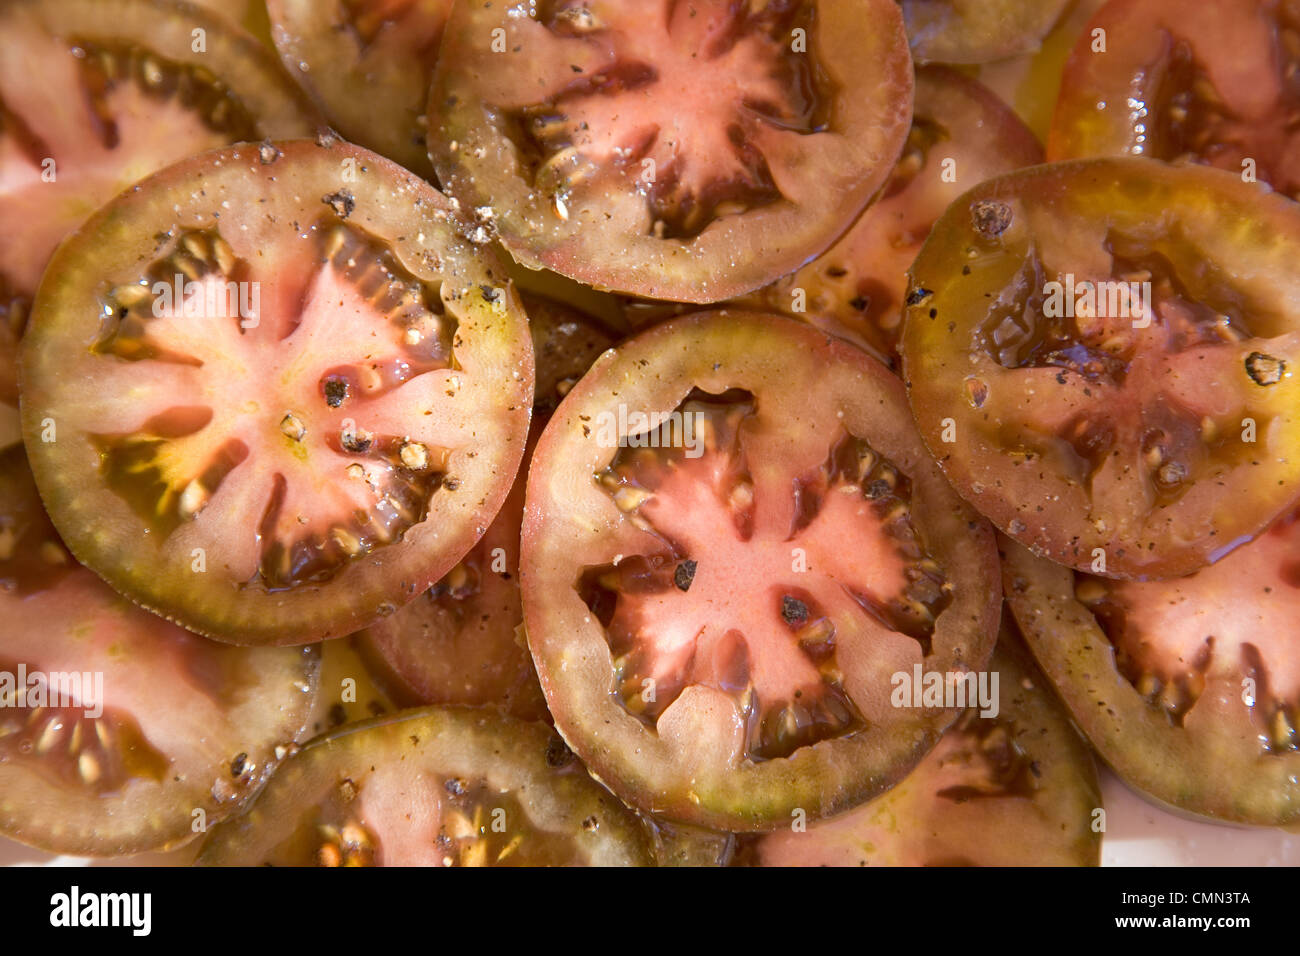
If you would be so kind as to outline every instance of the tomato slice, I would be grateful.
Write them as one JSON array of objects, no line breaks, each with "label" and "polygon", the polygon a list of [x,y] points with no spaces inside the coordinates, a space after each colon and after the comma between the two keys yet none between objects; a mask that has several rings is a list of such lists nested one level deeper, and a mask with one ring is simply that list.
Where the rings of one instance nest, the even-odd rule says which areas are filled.
[{"label": "tomato slice", "polygon": [[213,830],[198,860],[199,865],[419,866],[650,865],[646,834],[634,816],[589,776],[560,739],[547,726],[506,718],[489,710],[432,707],[353,725],[309,743],[276,773],[247,814]]},{"label": "tomato slice", "polygon": [[904,367],[914,411],[931,451],[961,494],[1009,535],[1054,561],[1115,577],[1156,578],[1191,573],[1251,539],[1283,510],[1300,480],[1300,330],[1293,304],[1300,289],[1292,264],[1300,255],[1300,210],[1287,199],[1266,195],[1222,172],[1133,158],[1048,165],[987,182],[963,196],[940,220],[913,267],[903,342]]},{"label": "tomato slice", "polygon": [[0,402],[16,406],[16,366],[12,357],[41,274],[56,245],[102,204],[145,175],[195,153],[236,141],[311,136],[319,123],[314,109],[268,52],[222,18],[185,4],[136,0],[14,0],[0,7]]},{"label": "tomato slice", "polygon": [[[511,492],[486,534],[444,578],[413,602],[357,635],[360,653],[382,686],[403,704],[495,704],[522,719],[549,719],[522,629],[523,620],[519,584],[519,542],[524,509],[525,472],[522,468]],[[613,344],[613,336],[575,310],[537,297],[524,296],[537,360],[537,409],[544,417],[591,365],[595,358]],[[534,443],[544,418],[534,423]]]},{"label": "tomato slice", "polygon": [[932,747],[957,710],[890,706],[890,675],[921,665],[936,671],[983,666],[997,633],[997,601],[990,531],[951,491],[913,431],[900,382],[863,352],[807,326],[775,315],[726,311],[694,314],[657,327],[604,354],[570,393],[546,428],[530,467],[521,557],[524,611],[529,643],[556,726],[591,769],[630,805],[676,820],[731,831],[777,826],[799,808],[813,818],[851,807],[893,784]]},{"label": "tomato slice", "polygon": [[[266,0],[272,23],[272,36],[286,68],[320,101],[332,122],[349,139],[381,153],[427,178],[433,176],[425,136],[425,115],[432,70],[452,0]],[[364,90],[383,91],[379,96],[363,95]]]},{"label": "tomato slice", "polygon": [[1075,572],[1035,558],[1021,547],[1006,542],[1004,580],[1008,600],[1034,652],[1078,724],[1102,756],[1128,784],[1150,798],[1186,812],[1244,824],[1293,827],[1300,819],[1300,659],[1293,639],[1296,616],[1300,611],[1300,506],[1275,521],[1268,532],[1212,566],[1182,579],[1153,582],[1120,582]]},{"label": "tomato slice", "polygon": [[[1047,149],[1051,159],[1130,155],[1207,164],[1268,184],[1294,199],[1300,197],[1300,137],[1294,119],[1300,109],[1300,87],[1295,80],[1300,64],[1300,6],[1289,0],[1217,0],[1213,3],[1188,4],[1167,0],[1112,0],[1096,14],[1077,44],[1067,66]],[[1104,30],[1106,49],[1101,51],[1094,34]]]},{"label": "tomato slice", "polygon": [[438,176],[467,211],[476,211],[484,239],[495,234],[515,258],[530,268],[545,267],[602,289],[686,302],[716,302],[758,289],[823,251],[846,230],[886,179],[907,134],[913,77],[901,16],[892,0],[783,0],[761,3],[720,0],[549,0],[534,4],[473,0],[454,7],[430,91],[430,150]]},{"label": "tomato slice", "polygon": [[178,845],[243,806],[304,732],[317,691],[320,652],[315,648],[235,648],[206,641],[130,604],[70,557],[44,513],[21,447],[0,454],[0,613],[6,624],[0,632],[0,834],[51,852],[84,855],[120,855]]},{"label": "tomato slice", "polygon": [[742,301],[794,315],[867,348],[898,368],[897,347],[907,287],[907,272],[936,220],[969,185],[1043,160],[1041,145],[1008,107],[977,82],[947,68],[933,66],[917,69],[913,125],[902,157],[879,198],[835,246],[807,266]]},{"label": "tomato slice", "polygon": [[1035,51],[1069,5],[1070,0],[900,0],[914,56],[922,63],[978,64]]},{"label": "tomato slice", "polygon": [[80,559],[133,599],[201,633],[236,643],[301,643],[350,633],[405,604],[449,571],[484,533],[510,488],[522,455],[533,394],[533,364],[524,311],[493,256],[461,239],[442,195],[410,173],[356,146],[295,141],[207,153],[167,169],[103,208],[51,261],[24,343],[24,421],[38,484],[66,541]]},{"label": "tomato slice", "polygon": [[969,708],[907,779],[865,806],[798,831],[791,829],[751,838],[737,859],[755,866],[1096,866],[1100,864],[1101,834],[1093,831],[1094,810],[1103,806],[1094,758],[1011,624],[1003,629],[989,669],[999,675],[996,716],[981,717],[979,706]]}]

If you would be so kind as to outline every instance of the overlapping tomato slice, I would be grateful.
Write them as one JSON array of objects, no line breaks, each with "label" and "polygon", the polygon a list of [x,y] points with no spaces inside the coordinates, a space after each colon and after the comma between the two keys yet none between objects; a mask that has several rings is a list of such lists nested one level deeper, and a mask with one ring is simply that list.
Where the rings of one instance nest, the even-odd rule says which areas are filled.
[{"label": "overlapping tomato slice", "polygon": [[544,725],[505,718],[486,710],[432,707],[357,724],[311,742],[274,776],[247,814],[213,831],[198,861],[200,865],[432,866],[647,865],[652,861],[647,835],[635,816],[592,780],[560,739]]},{"label": "overlapping tomato slice", "polygon": [[1293,0],[1218,0],[1212,3],[1185,4],[1166,0],[1112,0],[1096,14],[1075,48],[1066,69],[1048,146],[1049,159],[1128,155],[1217,166],[1248,180],[1267,183],[1292,198],[1300,198],[1300,162],[1294,157],[1300,142],[1296,119],[1300,116],[1300,5]]},{"label": "overlapping tomato slice", "polygon": [[300,141],[233,148],[193,158],[159,174],[106,207],[55,256],[24,343],[23,413],[37,481],[73,553],[126,594],[199,632],[237,643],[298,643],[345,635],[402,606],[448,572],[484,532],[508,492],[522,455],[533,394],[532,350],[519,300],[491,254],[463,240],[442,196],[413,175],[365,149]]},{"label": "overlapping tomato slice", "polygon": [[894,708],[889,701],[891,675],[917,665],[942,672],[983,666],[995,638],[997,597],[990,592],[991,541],[986,527],[953,496],[911,428],[899,382],[865,353],[806,326],[774,315],[713,311],[674,320],[606,353],[566,398],[544,433],[530,470],[521,562],[528,641],[557,727],[596,774],[632,805],[679,820],[736,831],[777,826],[799,808],[812,818],[846,808],[890,786],[928,750],[957,712],[940,707]]},{"label": "overlapping tomato slice", "polygon": [[312,135],[318,123],[313,107],[267,52],[224,20],[186,4],[140,0],[15,0],[0,7],[0,403],[17,406],[15,351],[44,267],[57,244],[96,209],[132,183],[173,162],[202,151],[237,141]]},{"label": "overlapping tomato slice", "polygon": [[928,446],[958,490],[1003,531],[1044,556],[1080,569],[1114,577],[1155,578],[1190,573],[1250,540],[1284,509],[1300,478],[1300,331],[1294,304],[1300,291],[1292,265],[1300,253],[1300,208],[1219,171],[1122,158],[1045,166],[993,180],[967,193],[944,214],[913,267],[902,351],[912,405]]},{"label": "overlapping tomato slice", "polygon": [[981,716],[981,705],[970,706],[918,767],[903,782],[868,804],[821,823],[748,839],[737,859],[755,866],[1098,866],[1102,835],[1094,826],[1102,800],[1092,754],[1056,698],[1051,685],[1034,664],[1012,624],[1004,628],[989,667],[999,677],[990,699],[996,714]]},{"label": "overlapping tomato slice", "polygon": [[1007,107],[980,84],[946,68],[929,66],[917,70],[913,124],[903,156],[877,200],[830,250],[796,272],[742,301],[796,316],[865,347],[897,366],[897,348],[907,289],[907,272],[934,224],[952,202],[974,183],[1042,161],[1042,148],[1031,133]]},{"label": "overlapping tomato slice", "polygon": [[526,267],[551,269],[594,286],[646,297],[712,303],[754,290],[820,254],[845,230],[884,182],[905,138],[910,117],[912,73],[901,16],[892,0],[781,0],[763,3],[716,0],[547,0],[541,3],[471,1],[454,7],[430,91],[429,148],[441,182],[480,222],[483,240],[495,235]]},{"label": "overlapping tomato slice", "polygon": [[[519,546],[524,507],[526,469],[522,471],[488,532],[444,578],[410,604],[357,635],[360,652],[381,684],[405,704],[494,704],[525,720],[549,717],[523,634],[519,578]],[[537,360],[537,411],[545,416],[590,366],[614,341],[609,333],[574,309],[528,295],[525,299]],[[539,435],[544,418],[534,423],[533,435]]]},{"label": "overlapping tomato slice", "polygon": [[[322,103],[329,118],[347,138],[372,149],[427,177],[432,175],[425,135],[425,112],[432,71],[452,0],[268,0],[267,5],[272,21],[272,36],[287,69]],[[383,92],[366,96],[367,90]]]},{"label": "overlapping tomato slice", "polygon": [[306,731],[317,690],[319,662],[318,649],[236,648],[204,640],[132,605],[71,557],[47,519],[20,447],[0,454],[0,674],[0,834],[52,852],[86,855],[124,855],[184,843],[241,808]]},{"label": "overlapping tomato slice", "polygon": [[1296,616],[1300,611],[1300,510],[1297,506],[1273,523],[1267,532],[1214,565],[1185,578],[1155,582],[1120,582],[1074,572],[1035,558],[1021,547],[1007,543],[1005,573],[1006,596],[1035,654],[1078,723],[1101,755],[1125,781],[1152,799],[1190,813],[1261,826],[1293,825],[1300,817],[1300,657],[1293,639]]}]

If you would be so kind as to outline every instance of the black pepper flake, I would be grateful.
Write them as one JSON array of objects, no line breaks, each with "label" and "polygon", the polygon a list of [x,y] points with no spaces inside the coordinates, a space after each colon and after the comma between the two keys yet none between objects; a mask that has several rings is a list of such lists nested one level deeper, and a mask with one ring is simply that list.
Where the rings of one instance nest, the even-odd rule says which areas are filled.
[{"label": "black pepper flake", "polygon": [[341,438],[341,443],[344,449],[355,454],[365,454],[372,448],[372,439],[367,436],[359,435],[353,432],[344,432]]},{"label": "black pepper flake", "polygon": [[323,390],[328,407],[335,408],[340,407],[348,396],[349,388],[348,383],[344,378],[332,377],[325,381]]},{"label": "black pepper flake", "polygon": [[336,727],[346,722],[347,718],[346,710],[341,703],[335,703],[329,708],[328,717],[331,726]]},{"label": "black pepper flake", "polygon": [[674,583],[677,588],[684,592],[689,591],[694,578],[697,566],[697,562],[693,560],[686,560],[679,564],[676,569],[674,575]]},{"label": "black pepper flake", "polygon": [[241,752],[234,759],[231,764],[231,775],[236,778],[240,777],[244,772],[246,768],[249,754]]},{"label": "black pepper flake", "polygon": [[546,750],[545,758],[548,767],[556,769],[566,766],[573,761],[575,756],[562,738],[557,734],[551,737]]},{"label": "black pepper flake", "polygon": [[1258,385],[1266,387],[1278,384],[1284,376],[1286,371],[1286,364],[1284,360],[1259,352],[1252,352],[1247,358],[1245,362],[1246,369],[1251,379]]},{"label": "black pepper flake", "polygon": [[464,781],[459,778],[453,777],[446,780],[444,785],[447,792],[453,798],[463,796],[466,791],[466,786]]},{"label": "black pepper flake", "polygon": [[906,305],[910,307],[914,307],[921,304],[933,295],[932,291],[921,287],[910,289],[906,299]]},{"label": "black pepper flake", "polygon": [[495,303],[501,298],[501,290],[488,285],[484,284],[479,286],[483,297],[488,303]]},{"label": "black pepper flake", "polygon": [[859,296],[850,300],[849,305],[855,310],[861,312],[865,312],[868,308],[870,304],[870,299],[860,296]]},{"label": "black pepper flake", "polygon": [[781,615],[786,624],[790,626],[800,626],[807,621],[809,614],[807,605],[799,599],[787,595],[782,597]]},{"label": "black pepper flake", "polygon": [[1002,235],[1012,224],[1013,214],[1011,207],[1007,203],[994,200],[979,200],[971,204],[972,224],[978,233],[986,239],[994,239]]},{"label": "black pepper flake", "polygon": [[322,202],[330,206],[340,218],[347,219],[355,209],[355,198],[349,190],[341,190],[322,197]]}]

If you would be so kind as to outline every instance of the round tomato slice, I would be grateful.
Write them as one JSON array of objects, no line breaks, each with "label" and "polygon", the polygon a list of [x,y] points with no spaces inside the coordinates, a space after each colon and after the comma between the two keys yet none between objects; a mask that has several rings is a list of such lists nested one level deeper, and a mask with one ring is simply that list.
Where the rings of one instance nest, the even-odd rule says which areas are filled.
[{"label": "round tomato slice", "polygon": [[1260,826],[1293,826],[1300,821],[1300,658],[1294,639],[1295,620],[1300,611],[1300,507],[1296,507],[1274,523],[1267,532],[1214,565],[1185,578],[1155,582],[1120,582],[1072,571],[1036,558],[1020,547],[1006,541],[1004,578],[1007,598],[1037,658],[1087,737],[1123,780],[1148,797],[1189,813]]},{"label": "round tomato slice", "polygon": [[1071,0],[900,0],[913,53],[918,61],[957,64],[978,64],[1035,51],[1062,15]]},{"label": "round tomato slice", "polygon": [[[523,719],[545,719],[549,717],[522,631],[518,555],[525,494],[525,472],[522,468],[510,493],[486,534],[444,578],[413,602],[357,635],[360,652],[379,682],[403,704],[495,704]],[[537,362],[537,412],[548,413],[602,352],[614,344],[611,335],[564,305],[525,296]],[[540,433],[540,420],[534,423],[534,434]]]},{"label": "round tomato slice", "polygon": [[1100,864],[1101,834],[1093,830],[1094,811],[1104,805],[1092,754],[1010,623],[1005,625],[989,667],[998,679],[988,716],[981,716],[981,706],[969,707],[933,750],[903,782],[864,806],[807,828],[751,837],[736,857],[739,863],[767,866],[1095,866]]},{"label": "round tomato slice", "polygon": [[763,829],[788,821],[797,809],[814,818],[854,806],[893,784],[930,749],[958,712],[952,708],[891,706],[891,675],[919,667],[938,672],[983,666],[996,636],[998,603],[991,532],[951,491],[913,430],[901,384],[880,364],[846,343],[777,315],[725,311],[694,314],[662,325],[603,355],[570,393],[545,429],[530,469],[520,560],[527,637],[556,726],[591,769],[628,803],[667,818],[723,830]]},{"label": "round tomato slice", "polygon": [[[321,102],[327,114],[343,135],[390,158],[425,177],[432,176],[425,136],[425,113],[432,70],[452,0],[267,0],[274,42],[287,69]],[[366,90],[381,91],[381,96],[365,95]]]},{"label": "round tomato slice", "polygon": [[430,92],[430,150],[440,181],[479,219],[483,239],[493,235],[526,267],[545,267],[602,289],[683,302],[715,302],[752,291],[797,268],[843,233],[884,183],[905,139],[910,118],[912,70],[900,13],[892,0],[785,0],[763,3],[716,0],[553,0],[532,4],[474,0],[454,5]]},{"label": "round tomato slice", "polygon": [[0,454],[0,614],[6,623],[0,634],[0,834],[51,852],[81,855],[123,855],[182,844],[213,823],[239,810],[304,733],[317,691],[320,652],[315,648],[236,648],[204,640],[134,606],[73,560],[45,516],[21,447]]},{"label": "round tomato slice", "polygon": [[411,173],[359,147],[298,141],[231,148],[187,160],[151,178],[105,207],[55,255],[42,286],[24,342],[23,420],[38,484],[62,535],[81,560],[131,598],[201,633],[235,643],[303,643],[350,633],[405,604],[449,571],[484,533],[510,488],[521,459],[533,395],[533,363],[524,310],[493,256],[462,239],[441,195]]},{"label": "round tomato slice", "polygon": [[14,350],[39,280],[54,247],[100,206],[138,179],[185,157],[232,142],[313,135],[318,123],[313,107],[269,53],[223,19],[186,4],[137,0],[12,0],[0,6],[0,402],[17,406]]},{"label": "round tomato slice", "polygon": [[[1300,87],[1295,78],[1300,65],[1300,6],[1291,0],[1228,0],[1191,4],[1167,0],[1112,0],[1096,14],[1077,44],[1067,66],[1047,150],[1051,159],[1131,155],[1212,165],[1253,181],[1265,182],[1294,199],[1300,197],[1300,137],[1294,120],[1300,109]],[[1096,33],[1104,31],[1104,50]]]},{"label": "round tomato slice", "polygon": [[431,707],[352,725],[309,743],[277,772],[245,815],[213,830],[198,859],[200,865],[442,866],[651,865],[647,835],[634,815],[591,778],[560,739],[545,725],[505,718],[489,710]]},{"label": "round tomato slice", "polygon": [[1006,105],[980,84],[946,68],[933,66],[917,69],[913,124],[903,156],[880,196],[836,245],[810,264],[743,301],[794,315],[868,349],[898,368],[897,347],[907,287],[907,272],[934,224],[952,202],[972,184],[1042,161],[1042,148],[1033,135]]},{"label": "round tomato slice", "polygon": [[987,182],[961,197],[940,220],[913,267],[903,342],[904,368],[916,417],[932,453],[961,494],[1009,535],[1054,561],[1110,576],[1154,579],[1190,573],[1252,538],[1285,508],[1300,478],[1300,326],[1294,306],[1300,286],[1293,264],[1300,255],[1300,208],[1218,171],[1132,158],[1047,165]]}]

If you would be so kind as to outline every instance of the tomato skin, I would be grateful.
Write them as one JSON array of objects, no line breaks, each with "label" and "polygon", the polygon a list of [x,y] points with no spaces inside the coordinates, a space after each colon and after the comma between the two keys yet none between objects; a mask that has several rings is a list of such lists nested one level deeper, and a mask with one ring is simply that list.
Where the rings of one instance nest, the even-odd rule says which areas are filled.
[{"label": "tomato skin", "polygon": [[[1156,579],[1192,573],[1254,537],[1285,509],[1289,488],[1300,480],[1300,458],[1290,452],[1300,443],[1300,381],[1288,372],[1257,378],[1256,349],[1273,350],[1292,369],[1299,334],[1284,303],[1297,293],[1288,264],[1300,251],[1300,218],[1293,204],[1217,171],[1132,158],[1076,161],[1027,169],[978,186],[956,202],[938,224],[910,272],[913,301],[903,332],[904,375],[915,416],[930,450],[960,493],[1001,530],[1043,556],[1079,569],[1119,578]],[[1166,256],[1192,307],[1204,300],[1233,314],[1223,343],[1181,345],[1162,319],[1143,329],[1140,317],[1118,320],[1123,372],[1113,381],[1063,359],[1071,343],[1083,343],[1105,362],[1100,340],[1083,339],[1069,318],[1069,341],[1051,355],[1003,365],[987,323],[1016,321],[1033,348],[1044,337],[1047,280],[1065,282],[1067,268],[1078,268],[1078,280],[1120,281],[1111,249],[1130,246],[1140,255]],[[1210,451],[1183,473],[1192,479],[1165,500],[1148,487],[1145,470],[1130,464],[1165,408],[1202,415],[1196,431]],[[1095,464],[1085,457],[1090,434],[1070,432],[1080,421],[1112,424],[1107,453]],[[979,219],[981,210],[998,210],[1011,217],[1004,231],[1003,224]],[[1267,423],[1256,441],[1249,422]]]},{"label": "tomato skin", "polygon": [[[56,255],[43,281],[24,342],[22,411],[38,483],[71,550],[117,588],[150,609],[208,637],[239,644],[301,644],[347,635],[414,598],[450,569],[484,532],[504,499],[519,467],[531,412],[534,372],[522,303],[492,255],[464,241],[443,197],[416,176],[375,154],[338,142],[290,141],[222,150],[192,158],[155,175],[99,211]],[[394,255],[425,282],[442,282],[441,294],[458,313],[457,347],[482,375],[448,397],[462,402],[443,409],[451,426],[467,435],[446,466],[458,480],[432,495],[426,516],[401,539],[345,564],[334,577],[279,589],[257,588],[209,555],[207,573],[193,571],[193,550],[170,554],[152,540],[126,499],[100,485],[101,454],[89,430],[72,425],[93,398],[102,413],[104,399],[84,382],[100,360],[90,348],[105,283],[135,282],[140,266],[158,256],[155,234],[213,227],[222,215],[222,200],[238,211],[264,203],[302,203],[301,217],[327,216],[340,169],[355,169],[345,208],[350,226],[389,241]],[[322,261],[298,237],[310,240],[315,229],[298,230],[298,217],[285,208],[260,223],[262,245],[250,257],[285,251],[274,281],[290,281]],[[233,529],[213,529],[207,551],[220,549]],[[430,407],[444,393],[416,378],[407,384],[427,389]],[[466,401],[495,409],[475,423]],[[310,391],[312,383],[288,376],[284,387]],[[42,441],[50,420],[58,422],[58,442]],[[256,516],[243,527],[246,534],[259,533]],[[250,479],[275,474],[250,469]],[[69,362],[81,367],[77,376],[68,375]],[[203,525],[204,511],[186,530]],[[281,420],[273,404],[268,423]]]},{"label": "tomato skin", "polygon": [[[790,757],[758,761],[732,754],[719,735],[734,704],[699,695],[679,710],[680,723],[660,719],[658,733],[649,730],[612,695],[613,666],[605,632],[574,586],[581,567],[621,539],[619,515],[592,480],[614,453],[600,446],[595,417],[624,403],[629,409],[672,409],[693,386],[716,395],[735,387],[755,392],[757,407],[794,430],[798,421],[832,432],[840,419],[853,435],[861,433],[911,479],[915,504],[912,513],[927,542],[950,549],[939,556],[955,577],[953,603],[938,618],[926,667],[983,666],[995,639],[1000,600],[992,579],[994,544],[987,526],[953,497],[906,421],[901,385],[883,367],[856,348],[789,319],[759,313],[720,311],[698,313],[661,325],[604,354],[560,406],[541,438],[529,475],[521,561],[525,623],[538,673],[558,730],[597,776],[635,807],[673,820],[732,831],[773,829],[787,823],[798,809],[813,819],[845,810],[888,788],[928,752],[957,712],[901,709],[887,731],[852,734],[796,749]],[[768,467],[791,468],[810,457],[825,434],[820,431],[769,446]],[[784,409],[781,394],[809,404]],[[705,689],[697,685],[687,689],[679,701]],[[772,473],[773,489],[790,487]]]},{"label": "tomato skin", "polygon": [[[484,239],[495,234],[520,265],[548,269],[602,290],[676,302],[715,303],[748,293],[803,265],[845,231],[886,179],[904,140],[911,117],[912,67],[901,16],[893,0],[817,0],[807,48],[818,52],[821,71],[835,90],[830,130],[797,136],[774,126],[766,135],[766,165],[784,197],[739,214],[720,216],[691,238],[658,238],[632,164],[592,186],[558,162],[564,182],[556,186],[533,182],[521,149],[511,139],[511,110],[536,107],[524,97],[572,82],[576,69],[602,76],[615,46],[597,29],[592,37],[555,39],[529,17],[513,17],[500,4],[476,0],[457,5],[448,24],[430,95],[430,153],[440,181],[466,210],[481,210]],[[624,93],[636,109],[664,108],[655,96],[680,98],[680,91]],[[524,58],[536,50],[523,69],[536,71],[539,79],[516,82],[515,67],[502,72],[499,56]],[[631,17],[627,0],[603,0],[598,13]],[[878,71],[878,82],[864,84],[857,75],[863,63]],[[709,154],[698,163],[706,169],[723,158]],[[733,14],[743,7],[732,3],[724,9]],[[711,0],[709,14],[725,7]],[[666,11],[676,6],[656,0]]]}]

